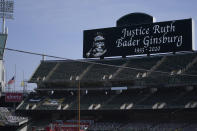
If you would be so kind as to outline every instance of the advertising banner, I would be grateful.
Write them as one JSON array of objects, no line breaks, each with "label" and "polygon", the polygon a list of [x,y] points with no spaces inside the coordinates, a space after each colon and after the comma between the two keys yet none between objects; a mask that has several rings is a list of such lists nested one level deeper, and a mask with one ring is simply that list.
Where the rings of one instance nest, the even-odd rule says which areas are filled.
[{"label": "advertising banner", "polygon": [[5,96],[5,102],[21,102],[23,99],[23,94],[21,93],[6,93]]}]

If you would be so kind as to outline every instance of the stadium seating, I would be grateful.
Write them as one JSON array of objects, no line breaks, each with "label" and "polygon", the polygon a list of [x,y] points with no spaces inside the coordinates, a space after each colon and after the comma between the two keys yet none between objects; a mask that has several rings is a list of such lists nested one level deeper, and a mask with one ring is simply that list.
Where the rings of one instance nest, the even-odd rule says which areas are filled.
[{"label": "stadium seating", "polygon": [[[143,88],[145,89],[140,89],[124,90],[119,92],[117,91],[93,91],[81,92],[80,97],[80,109],[83,110],[120,110],[141,109],[166,109],[193,108],[197,108],[197,93],[196,88],[190,91],[186,91],[186,88],[178,89],[180,88]],[[20,110],[78,110],[78,91],[68,91],[60,93],[55,93],[52,95],[48,94],[43,97],[34,96],[34,98],[31,96],[24,101],[17,109]]]},{"label": "stadium seating", "polygon": [[[116,81],[116,83],[123,80],[126,81],[134,81],[133,85],[139,86],[166,85],[189,84],[191,85],[192,83],[197,84],[195,80],[197,78],[196,74],[197,54],[195,53],[181,53],[181,54],[157,56],[142,57],[133,57],[121,59],[120,58],[114,59],[109,59],[99,60],[97,59],[89,60],[69,61],[71,60],[63,61],[42,61],[40,65],[35,72],[31,78],[29,82],[36,82],[36,83],[44,81],[45,83],[50,82],[55,82],[55,83],[63,81],[71,82],[75,82],[76,80],[80,80],[81,82],[86,81],[86,83],[90,82],[89,83],[97,81]],[[127,84],[127,82],[124,83]]]},{"label": "stadium seating", "polygon": [[120,74],[116,76],[116,79],[129,79],[138,78],[137,75],[139,73],[144,73],[148,71],[146,70],[150,70],[160,59],[161,61],[161,57],[154,57],[140,58],[136,57],[138,58],[129,59],[127,63],[129,64],[125,67],[129,67],[130,68],[125,68],[119,73]]},{"label": "stadium seating", "polygon": [[[95,61],[95,63],[97,63],[104,64],[104,65],[94,64],[92,67],[86,74],[83,78],[82,81],[83,79],[88,80],[107,80],[111,79],[112,78],[114,73],[118,70],[118,67],[113,67],[113,65],[115,66],[122,66],[125,62],[125,60],[122,60],[118,59],[116,60],[105,60]],[[107,66],[105,66],[105,64],[109,64],[112,65],[111,67]],[[111,78],[110,77],[111,74]]]},{"label": "stadium seating", "polygon": [[90,64],[82,62],[69,61],[65,62],[63,61],[58,62],[60,63],[60,64],[56,70],[54,71],[49,79],[50,80],[58,80],[63,78],[65,80],[76,80],[76,77],[81,75],[83,72]]},{"label": "stadium seating", "polygon": [[[152,72],[149,77],[150,78],[145,78],[149,81],[153,80],[152,81],[156,82],[161,85],[174,84],[178,84],[187,80],[181,79],[183,77],[178,75],[182,74],[177,72],[181,70],[184,71],[189,64],[190,63],[192,62],[197,55],[195,54],[191,54],[191,53],[189,54],[180,54],[168,56],[167,55],[165,59],[155,70],[155,72]],[[159,80],[159,81],[156,80],[160,79]],[[190,70],[189,68],[188,70]],[[189,72],[188,74],[190,74]]]},{"label": "stadium seating", "polygon": [[113,131],[111,130],[115,131],[118,131],[119,127],[120,129],[121,124],[116,122],[97,122],[99,123],[95,123],[91,125],[90,126],[88,129],[88,131]]},{"label": "stadium seating", "polygon": [[[197,127],[196,123],[189,122],[174,122],[175,118],[181,117],[178,120],[182,120],[183,115],[191,117],[190,111],[194,114],[197,108],[197,89],[195,89],[197,85],[197,52],[190,52],[188,53],[167,54],[150,56],[141,56],[124,58],[96,59],[87,59],[76,61],[67,60],[57,61],[42,61],[40,65],[29,81],[38,84],[37,92],[33,95],[28,96],[20,105],[17,109],[20,112],[31,110],[31,112],[52,110],[58,113],[62,113],[77,112],[79,103],[78,92],[79,86],[81,91],[80,96],[80,106],[81,114],[89,112],[94,113],[90,118],[97,116],[96,113],[100,113],[105,116],[110,112],[121,113],[127,117],[127,112],[129,121],[102,121],[100,117],[96,118],[94,123],[89,126],[88,131],[117,131],[121,130],[126,131],[178,131],[191,131]],[[142,115],[144,122],[132,121],[132,119],[137,119],[138,114],[142,113],[145,112],[145,119]],[[150,112],[165,114],[160,118],[157,116],[151,116],[155,114],[150,114],[151,117],[148,116]],[[156,121],[157,119],[168,120],[170,121]],[[188,112],[188,114],[180,114],[182,111]],[[81,87],[78,85],[80,80]],[[149,122],[148,118],[152,118]],[[125,87],[124,90],[120,88]],[[114,118],[116,115],[110,117]],[[116,85],[113,83],[119,83]],[[103,85],[99,83],[104,83]]]},{"label": "stadium seating", "polygon": [[[95,108],[99,103],[101,106],[112,96],[109,94],[105,94],[105,92],[103,91],[99,93],[98,91],[97,92],[93,92],[89,91],[88,93],[82,96],[81,103],[81,109],[84,110],[82,109],[86,110],[89,109],[90,111],[90,109],[94,110],[97,108]],[[92,105],[94,107],[90,108],[88,108]],[[99,94],[99,98],[98,95],[98,93]]]},{"label": "stadium seating", "polygon": [[91,125],[88,127],[88,131],[194,131],[196,129],[197,125],[195,123],[181,122],[147,122],[130,122],[126,123],[120,122],[95,122],[95,123]]},{"label": "stadium seating", "polygon": [[33,74],[32,79],[32,81],[42,81],[44,77],[48,77],[47,76],[52,69],[54,68],[57,63],[58,62],[49,62],[41,61],[41,62],[38,68],[37,67],[37,71]]}]

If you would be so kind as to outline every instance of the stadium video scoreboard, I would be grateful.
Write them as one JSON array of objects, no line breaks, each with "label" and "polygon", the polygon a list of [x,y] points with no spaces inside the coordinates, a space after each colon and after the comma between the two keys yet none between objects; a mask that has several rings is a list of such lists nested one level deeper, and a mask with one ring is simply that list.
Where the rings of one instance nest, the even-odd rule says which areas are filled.
[{"label": "stadium video scoreboard", "polygon": [[177,20],[147,24],[138,25],[107,28],[90,30],[84,30],[83,53],[83,57],[86,58],[106,57],[117,56],[126,56],[133,55],[148,54],[163,53],[172,52],[187,51],[191,51],[195,49],[194,42],[194,30],[193,25],[194,23],[192,19],[185,19],[181,20]]}]

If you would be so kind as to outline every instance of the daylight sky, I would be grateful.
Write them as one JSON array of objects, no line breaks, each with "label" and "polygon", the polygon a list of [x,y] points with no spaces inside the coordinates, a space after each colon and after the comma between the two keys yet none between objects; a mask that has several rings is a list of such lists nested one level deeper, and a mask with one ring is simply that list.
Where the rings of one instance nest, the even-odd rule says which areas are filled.
[{"label": "daylight sky", "polygon": [[[6,47],[9,48],[41,53],[73,59],[82,59],[83,43],[83,30],[112,27],[116,26],[116,20],[127,14],[135,12],[143,12],[155,17],[157,22],[190,18],[192,18],[197,22],[197,0],[15,0],[14,15],[14,20],[6,20],[6,25],[9,29],[7,43]],[[14,74],[16,64],[16,89],[20,90],[20,83],[23,78],[23,72],[26,80],[30,78],[39,64],[42,57],[26,54],[18,53],[6,50],[4,54],[4,58],[8,81]],[[36,87],[35,85],[31,85],[31,87]]]}]

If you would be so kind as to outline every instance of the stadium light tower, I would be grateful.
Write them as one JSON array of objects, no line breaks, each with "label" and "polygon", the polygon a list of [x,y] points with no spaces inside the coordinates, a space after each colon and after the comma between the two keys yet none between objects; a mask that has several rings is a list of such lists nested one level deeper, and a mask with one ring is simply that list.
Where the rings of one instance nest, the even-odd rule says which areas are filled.
[{"label": "stadium light tower", "polygon": [[6,30],[7,31],[6,29],[5,31],[5,19],[13,19],[14,7],[14,1],[12,0],[0,0],[0,19],[1,17],[3,21],[2,24],[2,34],[7,34]]},{"label": "stadium light tower", "polygon": [[0,30],[0,94],[1,96],[1,92],[4,91],[6,85],[5,74],[6,74],[5,71],[3,59],[4,51],[6,45],[8,33],[8,28],[5,28],[5,19],[13,19],[14,7],[14,1],[12,0],[0,0],[0,19],[2,19],[2,33]]}]

